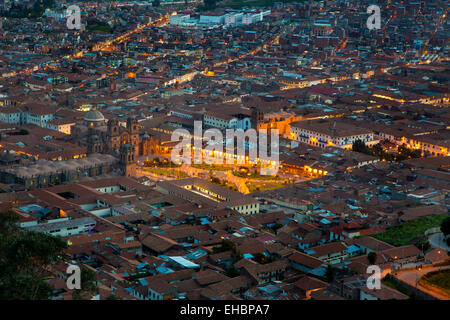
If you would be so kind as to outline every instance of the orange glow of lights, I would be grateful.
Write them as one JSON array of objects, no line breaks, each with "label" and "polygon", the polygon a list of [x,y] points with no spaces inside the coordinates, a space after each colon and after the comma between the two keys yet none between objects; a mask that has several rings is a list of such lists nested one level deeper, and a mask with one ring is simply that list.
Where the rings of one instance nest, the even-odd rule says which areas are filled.
[{"label": "orange glow of lights", "polygon": [[65,211],[61,209],[60,210],[60,217],[66,217],[67,215]]}]

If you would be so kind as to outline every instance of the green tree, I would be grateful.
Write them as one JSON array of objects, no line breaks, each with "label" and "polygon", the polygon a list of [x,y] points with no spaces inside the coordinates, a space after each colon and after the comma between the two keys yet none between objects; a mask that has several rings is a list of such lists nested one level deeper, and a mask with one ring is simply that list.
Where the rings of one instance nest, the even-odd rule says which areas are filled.
[{"label": "green tree", "polygon": [[0,213],[0,300],[38,300],[49,299],[52,295],[53,289],[43,278],[46,271],[43,267],[53,262],[59,261],[64,255],[64,249],[67,248],[67,244],[59,238],[44,233],[23,231],[18,225],[18,218],[17,214],[11,211]]},{"label": "green tree", "polygon": [[235,244],[232,241],[224,239],[222,241],[220,246],[213,247],[213,252],[216,253],[224,252],[230,250],[234,249],[235,248]]},{"label": "green tree", "polygon": [[240,273],[238,269],[237,269],[233,266],[232,266],[226,270],[226,275],[229,277],[236,277],[240,275]]},{"label": "green tree", "polygon": [[88,299],[93,295],[98,293],[99,292],[97,284],[96,274],[95,271],[84,266],[82,266],[81,269],[81,283],[80,285],[81,289],[75,290],[74,291],[72,297],[75,300],[83,300]]},{"label": "green tree", "polygon": [[376,156],[383,156],[384,152],[382,147],[380,143],[373,145],[372,149],[372,153]]},{"label": "green tree", "polygon": [[450,217],[447,217],[441,224],[441,225],[440,229],[443,234],[447,237],[449,234],[450,236]]},{"label": "green tree", "polygon": [[376,252],[370,252],[367,257],[370,264],[370,265],[374,265],[377,259],[377,255]]},{"label": "green tree", "polygon": [[426,238],[415,243],[415,246],[422,251],[425,252],[432,246]]},{"label": "green tree", "polygon": [[413,150],[407,147],[407,146],[404,142],[402,145],[398,147],[398,152],[397,159],[395,160],[399,161],[404,160],[410,158],[417,158],[421,157],[421,153],[422,153],[420,149],[415,149]]},{"label": "green tree", "polygon": [[276,234],[277,232],[277,230],[283,227],[283,224],[276,222],[278,223],[274,223],[276,224],[272,226],[271,228]]},{"label": "green tree", "polygon": [[231,255],[233,262],[234,263],[236,263],[237,262],[243,258],[243,255],[237,250],[235,249],[237,248],[233,247]]},{"label": "green tree", "polygon": [[144,167],[148,167],[152,166],[152,162],[148,160],[145,160],[143,164]]},{"label": "green tree", "polygon": [[359,140],[354,141],[352,145],[352,151],[363,153],[367,153],[368,150],[367,147],[363,141],[358,139]]},{"label": "green tree", "polygon": [[222,182],[219,178],[215,177],[213,177],[212,176],[211,181],[216,184],[221,184]]},{"label": "green tree", "polygon": [[271,263],[277,260],[277,259],[275,256],[271,255],[266,255],[262,253],[255,253],[254,256],[254,260],[261,264],[264,264]]},{"label": "green tree", "polygon": [[41,0],[39,1],[35,1],[31,7],[27,4],[20,4],[13,3],[10,9],[1,12],[1,15],[7,17],[19,18],[23,18],[27,17],[30,18],[34,18],[41,17],[45,11],[46,8],[52,8],[56,5],[54,0]]}]

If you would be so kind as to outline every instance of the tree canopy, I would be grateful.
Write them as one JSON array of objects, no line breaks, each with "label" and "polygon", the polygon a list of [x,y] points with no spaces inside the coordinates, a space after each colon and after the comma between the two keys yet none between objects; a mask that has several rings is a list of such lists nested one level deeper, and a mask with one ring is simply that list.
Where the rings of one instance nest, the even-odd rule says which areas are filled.
[{"label": "tree canopy", "polygon": [[55,0],[42,0],[36,1],[30,6],[25,3],[20,3],[19,1],[12,3],[10,10],[4,10],[0,12],[0,16],[15,18],[34,18],[41,17],[47,8],[53,8],[55,5]]},{"label": "tree canopy", "polygon": [[377,259],[377,256],[376,252],[370,252],[367,257],[370,264],[373,265],[374,265]]},{"label": "tree canopy", "polygon": [[44,266],[49,265],[50,263],[59,261],[63,256],[67,244],[59,238],[53,236],[45,233],[23,231],[18,225],[18,218],[17,214],[11,211],[0,213],[0,300],[36,300],[49,299],[52,295],[53,288],[43,279],[45,272]]},{"label": "tree canopy", "polygon": [[358,139],[353,142],[352,147],[352,151],[362,153],[380,158],[381,159],[389,161],[401,161],[412,158],[418,158],[422,156],[422,151],[419,149],[414,149],[410,148],[404,143],[397,148],[397,154],[393,154],[385,151],[380,143],[378,143],[370,147],[365,144],[362,140]]},{"label": "tree canopy", "polygon": [[442,233],[446,236],[450,235],[450,217],[446,218],[442,223],[441,226],[440,230],[441,228]]},{"label": "tree canopy", "polygon": [[82,268],[81,266],[81,289],[77,290],[74,290],[72,297],[73,300],[84,300],[89,299],[92,294],[96,294],[100,291],[99,290],[97,286],[96,272],[93,270],[83,266]]}]

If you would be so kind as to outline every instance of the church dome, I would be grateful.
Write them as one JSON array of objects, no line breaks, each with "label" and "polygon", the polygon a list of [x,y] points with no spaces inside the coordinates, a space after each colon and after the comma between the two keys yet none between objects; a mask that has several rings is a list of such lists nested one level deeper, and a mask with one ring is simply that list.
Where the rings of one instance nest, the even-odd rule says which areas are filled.
[{"label": "church dome", "polygon": [[104,121],[105,119],[103,115],[100,111],[96,110],[91,110],[85,114],[84,119],[86,121]]},{"label": "church dome", "polygon": [[120,151],[128,152],[129,151],[133,150],[133,146],[131,144],[127,143],[125,144],[120,147]]}]

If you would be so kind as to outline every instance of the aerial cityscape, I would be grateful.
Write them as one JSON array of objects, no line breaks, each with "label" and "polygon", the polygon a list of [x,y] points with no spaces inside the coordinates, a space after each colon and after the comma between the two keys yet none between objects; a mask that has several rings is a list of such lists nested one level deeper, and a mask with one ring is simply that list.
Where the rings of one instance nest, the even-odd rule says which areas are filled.
[{"label": "aerial cityscape", "polygon": [[[450,23],[448,17],[449,1],[439,0],[160,0],[4,0],[0,2],[0,300],[173,300],[192,301],[221,300],[450,300]],[[200,314],[204,310],[186,306],[179,314]],[[250,305],[246,312],[264,314],[260,305]]]}]

